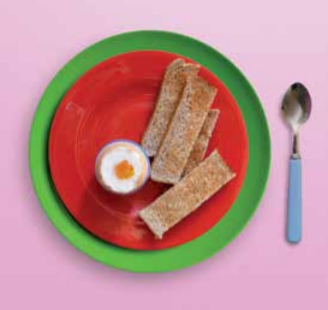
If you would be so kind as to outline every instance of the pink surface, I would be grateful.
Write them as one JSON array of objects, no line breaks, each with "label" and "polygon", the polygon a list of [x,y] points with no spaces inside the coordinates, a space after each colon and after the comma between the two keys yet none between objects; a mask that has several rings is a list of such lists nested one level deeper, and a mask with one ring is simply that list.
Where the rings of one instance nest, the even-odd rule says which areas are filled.
[{"label": "pink surface", "polygon": [[[328,172],[328,104],[327,100],[328,64],[328,20],[326,16],[328,8],[327,0],[297,1],[231,1],[203,0],[200,7],[199,1],[165,1],[159,2],[151,0],[131,1],[121,0],[111,4],[108,0],[32,1],[0,0],[0,74],[2,151],[0,157],[1,212],[0,217],[0,309],[131,309],[253,309],[317,309],[328,309],[328,226],[327,185],[326,176]],[[120,32],[137,29],[160,29],[176,31],[201,39],[224,53],[240,67],[252,82],[264,104],[272,133],[272,170],[267,190],[260,207],[247,229],[226,249],[200,265],[178,272],[154,275],[132,274],[105,267],[93,261],[70,246],[57,232],[44,215],[35,197],[29,177],[28,162],[28,137],[31,120],[41,94],[51,78],[62,65],[83,48],[100,39]],[[311,119],[302,132],[304,224],[304,238],[301,245],[290,247],[284,239],[288,153],[288,133],[279,116],[279,102],[288,84],[298,80],[306,84],[311,92],[314,103]]]}]

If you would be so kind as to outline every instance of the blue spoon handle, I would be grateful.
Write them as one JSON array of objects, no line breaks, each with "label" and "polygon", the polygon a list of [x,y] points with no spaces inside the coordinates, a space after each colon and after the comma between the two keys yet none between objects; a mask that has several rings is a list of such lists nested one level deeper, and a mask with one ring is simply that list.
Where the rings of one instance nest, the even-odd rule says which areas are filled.
[{"label": "blue spoon handle", "polygon": [[302,234],[302,193],[301,170],[301,160],[291,158],[289,164],[289,180],[288,201],[287,224],[287,238],[288,242],[292,243],[296,243],[300,242]]}]

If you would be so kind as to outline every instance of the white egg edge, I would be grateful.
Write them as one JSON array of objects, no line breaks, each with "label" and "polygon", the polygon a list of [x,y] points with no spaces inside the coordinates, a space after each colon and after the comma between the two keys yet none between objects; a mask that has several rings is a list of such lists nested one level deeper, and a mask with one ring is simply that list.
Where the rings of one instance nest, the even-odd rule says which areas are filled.
[{"label": "white egg edge", "polygon": [[[98,170],[102,183],[107,187],[116,192],[121,193],[128,193],[133,191],[139,187],[138,181],[143,171],[142,157],[139,150],[138,151],[134,151],[129,148],[122,146],[118,146],[116,147],[110,146],[114,149],[108,150],[109,147],[102,150]],[[122,180],[118,179],[115,173],[115,166],[126,159],[134,168],[134,176],[126,180]]]}]

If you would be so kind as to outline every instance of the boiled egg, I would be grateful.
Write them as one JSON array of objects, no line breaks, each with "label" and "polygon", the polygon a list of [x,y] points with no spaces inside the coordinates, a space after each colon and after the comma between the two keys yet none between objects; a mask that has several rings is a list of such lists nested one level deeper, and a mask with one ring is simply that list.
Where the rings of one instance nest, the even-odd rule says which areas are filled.
[{"label": "boiled egg", "polygon": [[148,157],[140,145],[132,141],[126,140],[117,140],[108,144],[101,149],[96,159],[95,170],[96,178],[103,188],[112,192],[120,194],[126,194],[134,192],[141,188],[145,184],[149,177],[150,171],[150,165]]}]

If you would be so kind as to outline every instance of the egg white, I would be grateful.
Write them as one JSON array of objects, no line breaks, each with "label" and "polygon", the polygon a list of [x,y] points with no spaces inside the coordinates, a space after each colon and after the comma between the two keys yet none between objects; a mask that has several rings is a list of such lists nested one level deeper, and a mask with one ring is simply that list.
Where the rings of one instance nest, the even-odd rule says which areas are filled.
[{"label": "egg white", "polygon": [[[138,187],[138,181],[143,171],[142,160],[141,155],[137,152],[128,149],[122,146],[121,146],[109,151],[105,154],[103,156],[100,164],[99,171],[103,182],[106,186],[110,187],[113,191],[123,193],[131,192]],[[134,170],[134,174],[131,178],[123,180],[117,177],[115,171],[115,166],[122,162],[125,160],[132,166]]]}]

